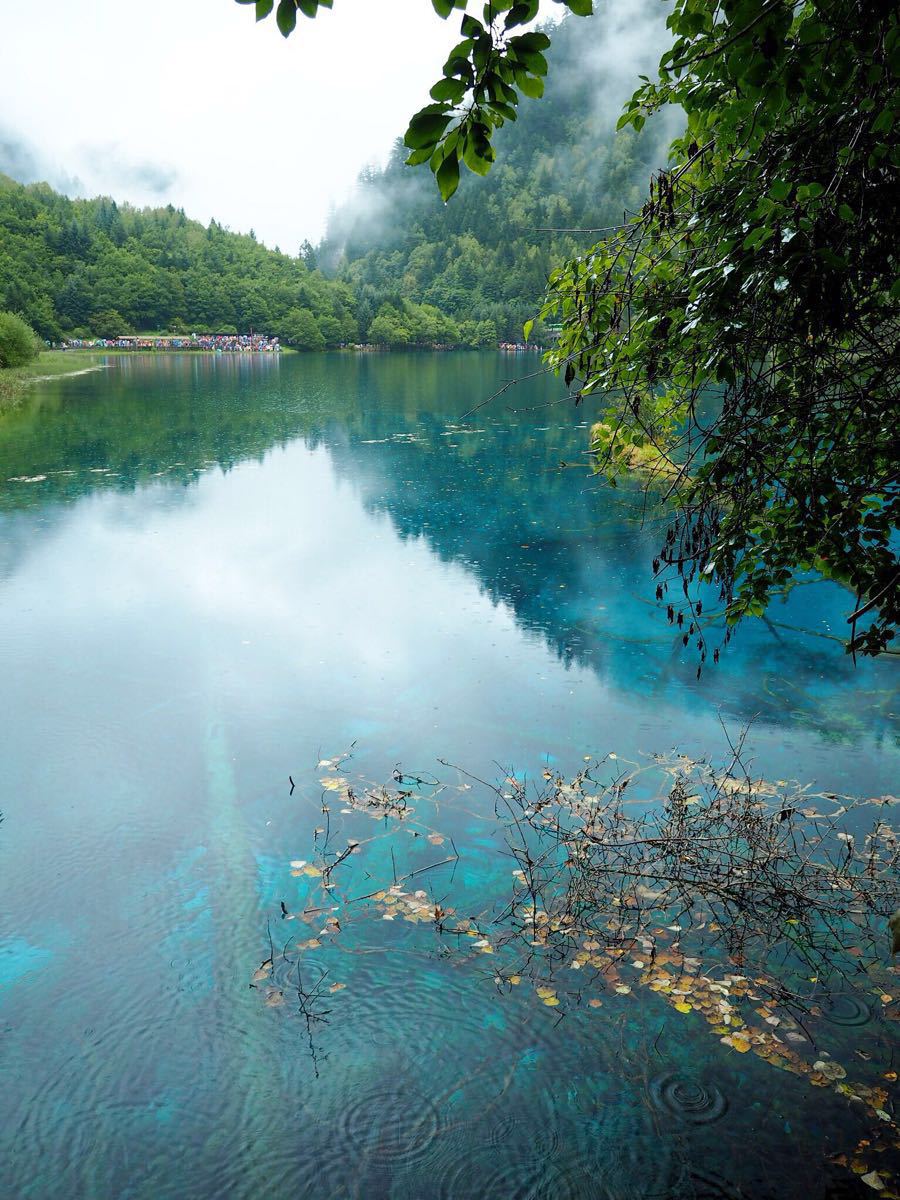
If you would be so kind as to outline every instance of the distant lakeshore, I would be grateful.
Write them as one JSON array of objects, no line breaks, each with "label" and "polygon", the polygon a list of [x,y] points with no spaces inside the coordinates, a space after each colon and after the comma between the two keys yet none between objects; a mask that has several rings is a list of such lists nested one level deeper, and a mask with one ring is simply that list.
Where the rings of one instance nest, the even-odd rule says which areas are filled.
[{"label": "distant lakeshore", "polygon": [[[57,349],[64,351],[200,352],[215,353],[257,353],[278,354],[294,348],[281,345],[279,338],[266,335],[195,334],[191,335],[125,335],[113,338],[72,338],[61,343]],[[396,348],[377,343],[342,343],[338,349],[362,352],[379,352],[397,349],[436,351],[461,350],[459,345],[437,343]],[[542,352],[544,347],[529,343],[499,342],[494,348],[503,352]]]}]

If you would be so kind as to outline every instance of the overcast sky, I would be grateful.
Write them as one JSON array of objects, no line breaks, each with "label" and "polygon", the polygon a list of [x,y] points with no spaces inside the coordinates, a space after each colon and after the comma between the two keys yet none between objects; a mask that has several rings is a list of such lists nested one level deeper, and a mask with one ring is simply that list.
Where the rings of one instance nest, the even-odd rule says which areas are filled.
[{"label": "overcast sky", "polygon": [[445,23],[437,19],[428,0],[339,0],[313,22],[299,16],[297,32],[285,41],[271,18],[256,26],[252,8],[227,0],[0,0],[0,170],[24,180],[45,179],[70,194],[106,194],[137,204],[175,204],[206,223],[212,216],[238,231],[254,228],[261,239],[294,254],[305,236],[314,241],[322,234],[329,206],[347,196],[362,165],[382,162],[410,114],[424,103],[450,45],[458,39],[458,16]]}]

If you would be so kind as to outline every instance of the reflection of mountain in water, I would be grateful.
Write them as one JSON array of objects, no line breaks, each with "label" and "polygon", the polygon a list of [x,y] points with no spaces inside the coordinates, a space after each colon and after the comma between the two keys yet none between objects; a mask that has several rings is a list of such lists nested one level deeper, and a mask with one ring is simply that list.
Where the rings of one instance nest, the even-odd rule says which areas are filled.
[{"label": "reflection of mountain in water", "polygon": [[[213,465],[224,469],[302,437],[309,446],[326,446],[337,474],[358,490],[369,510],[387,513],[401,536],[423,538],[443,561],[464,563],[494,602],[507,604],[522,627],[544,639],[565,662],[587,665],[621,691],[662,697],[677,685],[680,703],[722,707],[731,717],[784,719],[788,714],[833,736],[896,736],[893,663],[862,664],[856,669],[834,641],[749,622],[717,667],[696,679],[696,655],[675,638],[651,598],[650,563],[658,544],[659,518],[641,525],[642,499],[634,490],[601,488],[580,465],[561,470],[559,462],[582,463],[587,430],[573,423],[573,411],[552,405],[557,393],[547,379],[525,380],[464,422],[462,415],[497,389],[507,377],[535,370],[536,361],[489,355],[320,356],[284,359],[172,358],[117,360],[107,375],[82,377],[44,387],[37,402],[0,426],[0,521],[6,528],[3,570],[10,573],[36,531],[59,517],[59,506],[102,490],[128,491],[150,483],[187,487]],[[845,598],[836,588],[804,587],[771,613],[775,621],[823,633],[842,627]],[[40,476],[47,478],[30,484],[13,478]],[[32,512],[18,534],[23,508]]]}]

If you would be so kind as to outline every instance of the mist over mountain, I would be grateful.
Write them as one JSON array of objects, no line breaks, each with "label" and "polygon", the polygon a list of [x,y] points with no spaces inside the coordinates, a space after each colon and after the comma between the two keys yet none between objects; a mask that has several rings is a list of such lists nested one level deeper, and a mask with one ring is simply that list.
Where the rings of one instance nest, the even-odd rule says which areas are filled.
[{"label": "mist over mountain", "polygon": [[458,193],[445,206],[428,171],[404,166],[407,151],[399,138],[385,170],[364,169],[353,197],[333,215],[318,251],[319,263],[352,285],[357,295],[361,337],[404,345],[409,303],[429,305],[461,323],[484,344],[521,337],[522,323],[537,311],[551,267],[597,240],[596,230],[619,223],[625,210],[635,210],[643,201],[650,172],[665,163],[667,145],[680,126],[679,114],[661,114],[638,135],[629,129],[616,134],[615,123],[640,74],[653,72],[666,39],[665,20],[670,5],[654,0],[635,3],[613,0],[595,18],[563,20],[552,32],[546,93],[539,103],[523,99],[516,123],[508,123],[497,136],[497,161],[486,178],[465,173]]}]

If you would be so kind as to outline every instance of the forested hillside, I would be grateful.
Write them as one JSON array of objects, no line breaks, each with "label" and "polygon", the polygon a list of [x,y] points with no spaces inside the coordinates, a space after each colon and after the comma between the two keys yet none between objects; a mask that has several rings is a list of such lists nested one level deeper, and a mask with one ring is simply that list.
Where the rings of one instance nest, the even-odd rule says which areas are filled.
[{"label": "forested hillside", "polygon": [[[429,304],[460,323],[463,340],[494,343],[499,339],[521,339],[522,324],[540,307],[549,270],[596,240],[596,234],[567,231],[594,230],[621,222],[624,209],[636,209],[644,200],[649,172],[661,164],[677,121],[661,117],[638,134],[614,129],[625,95],[634,85],[639,62],[653,63],[665,15],[659,5],[635,4],[619,16],[620,5],[608,5],[607,15],[588,22],[568,19],[554,31],[546,95],[538,102],[524,100],[516,123],[508,123],[497,136],[497,161],[486,178],[467,173],[451,203],[443,204],[428,172],[404,166],[409,151],[398,141],[385,171],[364,171],[354,199],[333,216],[318,259],[356,289],[361,336],[395,345],[415,341],[408,303]],[[621,58],[629,60],[626,80]],[[613,49],[621,56],[617,69]]]},{"label": "forested hillside", "polygon": [[489,345],[521,338],[522,326],[540,307],[549,270],[596,239],[591,231],[622,221],[623,211],[642,204],[649,172],[662,161],[674,122],[661,118],[640,133],[614,130],[624,96],[633,88],[636,70],[657,58],[664,12],[647,0],[634,6],[608,5],[606,17],[586,21],[566,20],[554,31],[548,87],[543,100],[523,102],[518,120],[499,131],[497,164],[486,178],[469,174],[449,205],[442,203],[427,172],[405,166],[407,151],[398,140],[385,170],[365,169],[353,198],[333,215],[326,236],[315,252],[306,241],[301,258],[288,256],[213,222],[207,228],[177,208],[137,209],[109,198],[70,200],[43,184],[22,185],[0,174],[0,309],[20,314],[48,341],[67,336],[110,336],[137,331],[263,331],[306,350],[360,340],[386,345]]},{"label": "forested hillside", "polygon": [[173,207],[139,210],[110,199],[70,200],[43,184],[23,186],[0,174],[0,308],[20,313],[47,341],[70,335],[110,336],[135,330],[267,331],[310,350],[354,340],[357,335],[353,292],[345,283],[325,279],[302,260],[265,248],[252,235],[232,234],[214,221],[207,228]]}]

